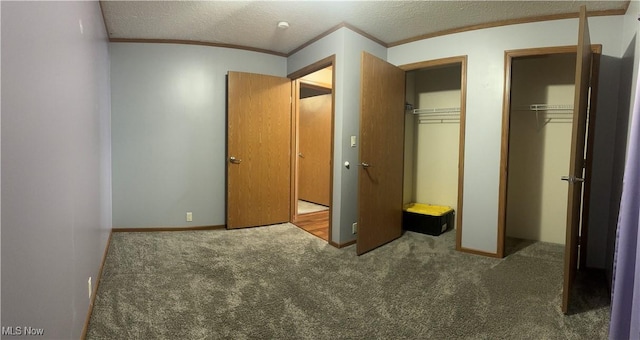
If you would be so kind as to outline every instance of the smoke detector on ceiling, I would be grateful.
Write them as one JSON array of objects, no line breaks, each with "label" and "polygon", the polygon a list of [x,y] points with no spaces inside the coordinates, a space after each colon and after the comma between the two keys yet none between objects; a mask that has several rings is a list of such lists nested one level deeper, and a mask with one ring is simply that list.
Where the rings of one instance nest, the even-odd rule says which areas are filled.
[{"label": "smoke detector on ceiling", "polygon": [[285,21],[280,21],[279,23],[278,21],[277,27],[281,29],[287,29],[289,27],[289,23]]}]

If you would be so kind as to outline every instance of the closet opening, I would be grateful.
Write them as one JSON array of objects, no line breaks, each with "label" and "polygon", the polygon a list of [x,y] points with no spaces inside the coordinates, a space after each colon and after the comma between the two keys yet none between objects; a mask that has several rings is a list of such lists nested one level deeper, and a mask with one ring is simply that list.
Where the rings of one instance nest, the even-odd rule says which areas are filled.
[{"label": "closet opening", "polygon": [[332,171],[333,149],[334,93],[334,58],[330,57],[312,65],[289,77],[293,79],[293,95],[292,102],[294,109],[292,129],[292,165],[291,222],[302,229],[330,243],[331,237],[331,209],[333,176]]},{"label": "closet opening", "polygon": [[510,51],[505,51],[505,77],[500,175],[498,230],[498,255],[502,257],[526,248],[531,252],[543,251],[547,257],[555,257],[564,263],[562,298],[562,312],[570,313],[571,302],[578,296],[606,293],[604,271],[584,270],[586,261],[592,161],[598,90],[598,75],[602,45],[590,45],[584,7],[581,11],[578,45]]},{"label": "closet opening", "polygon": [[571,146],[572,123],[575,80],[575,52],[514,58],[511,68],[511,94],[507,189],[506,216],[506,238],[511,239],[522,239],[532,241],[539,241],[564,245],[566,233],[567,185],[559,180],[569,173],[569,161]]},{"label": "closet opening", "polygon": [[449,237],[455,238],[456,249],[462,250],[460,239],[462,224],[463,181],[464,173],[464,145],[466,90],[466,56],[461,56],[400,66],[406,73],[405,153],[404,170],[403,205],[414,203],[451,207],[454,212],[453,226],[447,226],[447,231],[438,237]]},{"label": "closet opening", "polygon": [[[568,200],[568,185],[562,180],[569,175],[574,114],[576,58],[576,46],[506,52],[507,82],[505,86],[505,98],[503,118],[502,153],[500,182],[499,235],[499,257],[506,256],[537,241],[566,246],[566,240]],[[590,109],[587,114],[584,162],[581,210],[581,223],[578,248],[581,267],[586,263],[586,248],[591,162],[595,116],[595,104],[597,85],[597,66],[599,47],[594,45],[590,100]]]}]

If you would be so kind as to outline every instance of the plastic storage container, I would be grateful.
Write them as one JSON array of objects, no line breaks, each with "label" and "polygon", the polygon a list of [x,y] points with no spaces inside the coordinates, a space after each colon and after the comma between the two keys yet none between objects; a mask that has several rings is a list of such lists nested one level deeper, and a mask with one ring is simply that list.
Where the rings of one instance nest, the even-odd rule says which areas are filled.
[{"label": "plastic storage container", "polygon": [[443,233],[454,225],[454,210],[450,207],[416,203],[411,203],[404,206],[403,217],[403,228],[406,230],[437,236]]}]

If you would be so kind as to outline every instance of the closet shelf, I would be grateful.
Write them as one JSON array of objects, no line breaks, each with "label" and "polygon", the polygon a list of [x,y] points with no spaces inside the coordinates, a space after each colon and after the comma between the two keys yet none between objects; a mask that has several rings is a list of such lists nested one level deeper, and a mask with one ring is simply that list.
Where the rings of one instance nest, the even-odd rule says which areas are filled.
[{"label": "closet shelf", "polygon": [[532,104],[528,105],[516,106],[516,110],[527,111],[536,111],[534,112],[543,111],[573,111],[573,105],[567,104],[551,105],[553,104]]},{"label": "closet shelf", "polygon": [[526,105],[514,106],[514,110],[520,111],[531,112],[535,112],[537,129],[539,130],[551,122],[564,123],[571,123],[573,119],[573,105],[569,104],[532,104]]},{"label": "closet shelf", "polygon": [[422,108],[411,110],[414,115],[435,114],[453,114],[455,113],[456,115],[460,113],[460,108],[458,107],[453,107],[449,108]]},{"label": "closet shelf", "polygon": [[415,117],[417,117],[417,122],[420,124],[449,123],[460,123],[460,117],[459,113],[453,112],[443,112],[441,113],[428,113],[416,114]]},{"label": "closet shelf", "polygon": [[455,123],[459,122],[460,118],[460,107],[451,107],[449,108],[425,108],[415,109],[411,111],[412,114],[418,117],[418,124],[433,123]]}]

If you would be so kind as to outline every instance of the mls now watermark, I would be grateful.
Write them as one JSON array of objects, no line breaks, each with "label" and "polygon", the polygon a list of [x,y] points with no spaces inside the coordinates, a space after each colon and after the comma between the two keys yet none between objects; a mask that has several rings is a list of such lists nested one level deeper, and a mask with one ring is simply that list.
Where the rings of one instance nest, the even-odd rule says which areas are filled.
[{"label": "mls now watermark", "polygon": [[44,336],[44,328],[37,328],[29,326],[1,326],[1,335],[4,336]]}]

